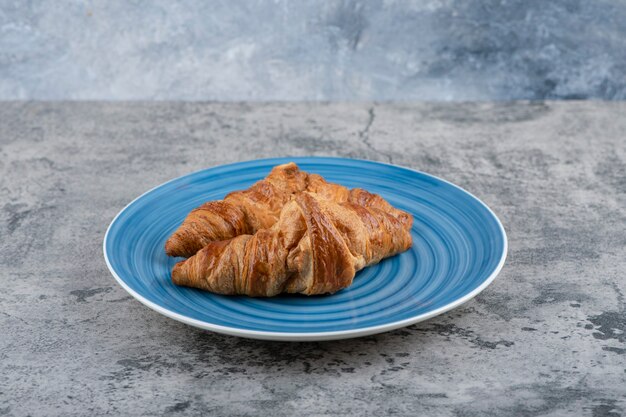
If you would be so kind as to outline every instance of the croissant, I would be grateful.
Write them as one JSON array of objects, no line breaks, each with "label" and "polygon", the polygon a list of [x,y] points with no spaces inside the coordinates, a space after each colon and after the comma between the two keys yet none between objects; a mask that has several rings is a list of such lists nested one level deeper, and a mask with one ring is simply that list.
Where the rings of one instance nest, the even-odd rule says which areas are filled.
[{"label": "croissant", "polygon": [[304,191],[314,192],[325,198],[341,201],[347,201],[350,190],[340,185],[326,182],[320,175],[303,172],[295,163],[291,162],[273,168],[266,178],[257,182],[248,189],[230,193],[223,200],[208,202],[193,210],[167,241],[165,245],[166,253],[170,256],[190,257],[211,241],[223,240],[244,234],[253,234],[258,230],[271,227],[278,219],[281,210],[294,194]]},{"label": "croissant", "polygon": [[193,210],[167,241],[165,245],[166,253],[170,256],[178,256],[187,257],[191,256],[212,241],[224,240],[245,234],[253,234],[257,231],[271,227],[278,219],[282,208],[295,194],[305,191],[316,193],[319,197],[339,202],[349,201],[368,207],[377,207],[396,216],[406,216],[406,214],[394,208],[381,197],[359,189],[349,190],[343,186],[325,181],[320,175],[303,172],[295,163],[291,162],[273,168],[269,175],[246,190],[233,192],[227,195],[224,200],[208,202]]},{"label": "croissant", "polygon": [[[413,220],[411,214],[396,216],[380,208],[361,205],[348,201],[338,203],[313,193],[304,192],[295,196],[282,210],[278,221],[271,228],[258,230],[254,235],[244,234],[228,240],[212,242],[187,260],[177,263],[172,272],[172,279],[175,284],[193,287],[227,295],[272,296],[282,293],[299,293],[307,295],[333,293],[350,285],[357,271],[382,259],[407,250],[413,244],[410,232]],[[364,201],[377,200],[376,196],[361,189],[358,194]]]}]

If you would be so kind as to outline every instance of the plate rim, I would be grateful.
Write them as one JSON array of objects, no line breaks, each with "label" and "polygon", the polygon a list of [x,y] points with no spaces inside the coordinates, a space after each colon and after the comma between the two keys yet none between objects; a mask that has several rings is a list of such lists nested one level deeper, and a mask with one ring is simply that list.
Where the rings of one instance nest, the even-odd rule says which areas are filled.
[{"label": "plate rim", "polygon": [[[103,253],[107,267],[119,285],[138,301],[153,310],[171,319],[199,328],[227,335],[260,340],[289,341],[295,342],[333,340],[361,337],[385,332],[408,326],[431,318],[451,310],[474,298],[492,283],[504,266],[508,253],[508,238],[502,222],[492,209],[480,199],[465,189],[449,181],[428,173],[400,165],[363,159],[328,156],[286,156],[280,157],[253,159],[218,165],[197,170],[156,185],[135,198],[120,210],[110,222],[103,239]],[[495,220],[503,240],[503,247],[499,262],[491,274],[476,288],[468,294],[432,311],[389,323],[355,329],[319,332],[306,332],[300,333],[251,330],[213,324],[177,313],[149,300],[128,286],[112,267],[107,250],[107,241],[112,227],[120,216],[134,203],[153,191],[170,183],[211,169],[255,162],[264,162],[277,161],[291,158],[295,162],[307,159],[345,160],[378,164],[408,170],[437,180],[447,184],[467,194],[485,208]]]}]

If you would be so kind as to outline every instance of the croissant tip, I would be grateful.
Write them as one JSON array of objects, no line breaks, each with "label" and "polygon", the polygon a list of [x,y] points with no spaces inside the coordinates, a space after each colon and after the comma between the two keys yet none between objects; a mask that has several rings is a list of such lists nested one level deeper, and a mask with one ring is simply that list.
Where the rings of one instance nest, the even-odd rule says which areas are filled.
[{"label": "croissant tip", "polygon": [[168,256],[175,257],[182,256],[179,246],[176,241],[172,238],[171,238],[166,241],[165,246],[165,251]]},{"label": "croissant tip", "polygon": [[275,172],[278,171],[286,171],[284,172],[291,171],[295,171],[299,170],[299,168],[297,164],[292,161],[276,166],[271,170]]},{"label": "croissant tip", "polygon": [[179,285],[183,285],[187,282],[186,275],[184,272],[184,265],[186,261],[183,261],[176,263],[172,271],[172,280],[174,284]]}]

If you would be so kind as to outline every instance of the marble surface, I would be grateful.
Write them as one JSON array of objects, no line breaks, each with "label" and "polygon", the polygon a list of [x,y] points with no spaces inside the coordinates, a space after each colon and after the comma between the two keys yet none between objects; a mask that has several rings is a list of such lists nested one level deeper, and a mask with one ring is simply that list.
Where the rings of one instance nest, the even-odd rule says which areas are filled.
[{"label": "marble surface", "polygon": [[[523,102],[508,104],[272,104],[142,103],[12,103],[0,105],[0,416],[154,415],[283,416],[401,415],[458,416],[559,416],[563,415],[616,416],[626,414],[626,212],[626,103],[578,102]],[[465,306],[421,324],[372,337],[334,342],[290,344],[246,340],[202,331],[160,316],[128,296],[107,271],[101,249],[103,234],[112,217],[132,198],[167,179],[209,166],[248,159],[285,155],[332,155],[379,160],[420,169],[455,182],[481,197],[502,219],[510,239],[509,258],[501,274],[489,288]]]},{"label": "marble surface", "polygon": [[477,100],[596,98],[626,100],[626,2],[618,1],[554,0],[550,1],[504,0],[343,0],[292,2],[287,0],[173,1],[168,0],[105,2],[65,0],[0,0],[0,99],[62,99],[265,100]]}]

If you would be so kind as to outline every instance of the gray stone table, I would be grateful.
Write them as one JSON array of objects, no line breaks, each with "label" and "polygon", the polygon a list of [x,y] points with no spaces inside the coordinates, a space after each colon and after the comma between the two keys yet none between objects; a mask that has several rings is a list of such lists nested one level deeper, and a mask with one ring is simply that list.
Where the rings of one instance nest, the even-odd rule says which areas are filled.
[{"label": "gray stone table", "polygon": [[[138,415],[294,416],[403,415],[455,416],[562,415],[617,416],[626,410],[626,103],[561,102],[498,104],[226,104],[204,103],[24,103],[0,103],[0,415],[31,416]],[[353,340],[296,344],[247,340],[199,330],[164,317],[138,303],[113,281],[101,253],[103,234],[112,217],[135,196],[164,181],[198,169],[241,160],[284,155],[332,155],[379,160],[419,169],[453,181],[483,199],[502,219],[510,239],[509,257],[501,274],[487,290],[462,307],[430,321],[384,334]]]}]

